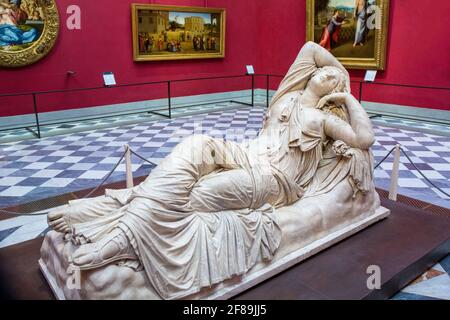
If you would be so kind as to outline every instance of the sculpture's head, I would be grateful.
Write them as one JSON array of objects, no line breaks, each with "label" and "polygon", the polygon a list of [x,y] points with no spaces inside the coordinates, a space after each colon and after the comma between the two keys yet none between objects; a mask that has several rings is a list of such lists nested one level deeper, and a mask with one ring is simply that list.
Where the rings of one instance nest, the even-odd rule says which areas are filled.
[{"label": "sculpture's head", "polygon": [[[308,89],[319,98],[321,98],[332,93],[347,92],[348,82],[349,80],[345,74],[338,68],[330,66],[324,66],[326,67],[319,68],[312,76],[307,85],[307,89]],[[331,112],[345,121],[348,122],[348,115],[346,110],[343,106],[332,103],[327,103],[322,109],[322,111]]]},{"label": "sculpture's head", "polygon": [[306,88],[310,90],[317,96],[320,98],[332,93],[341,92],[345,92],[347,85],[347,77],[339,68],[331,66],[327,66],[320,68],[315,72],[314,72],[308,83]]}]

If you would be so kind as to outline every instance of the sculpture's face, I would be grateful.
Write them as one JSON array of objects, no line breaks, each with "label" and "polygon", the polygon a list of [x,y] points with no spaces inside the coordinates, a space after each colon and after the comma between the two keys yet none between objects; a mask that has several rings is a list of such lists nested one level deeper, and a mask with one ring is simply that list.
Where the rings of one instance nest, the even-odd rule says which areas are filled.
[{"label": "sculpture's face", "polygon": [[342,76],[340,72],[337,68],[322,68],[316,71],[310,80],[307,85],[308,88],[315,93],[318,97],[322,97],[331,93],[339,84]]}]

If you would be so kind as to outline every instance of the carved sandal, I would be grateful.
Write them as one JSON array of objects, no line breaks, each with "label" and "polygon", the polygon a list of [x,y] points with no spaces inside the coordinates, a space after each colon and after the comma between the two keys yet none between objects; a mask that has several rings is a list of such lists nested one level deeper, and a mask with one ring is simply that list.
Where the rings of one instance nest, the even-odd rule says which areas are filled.
[{"label": "carved sandal", "polygon": [[[75,251],[77,253],[84,252],[87,254],[92,254],[94,255],[93,259],[89,262],[85,264],[81,265],[77,265],[74,261],[70,262],[81,270],[88,270],[98,268],[117,261],[124,260],[136,260],[138,259],[133,249],[125,235],[124,235],[120,229],[116,229],[111,232],[111,234],[107,235],[98,242],[82,245],[79,249]],[[111,257],[107,258],[103,258],[102,253],[103,248],[111,241],[115,243],[118,246],[119,250],[116,254]]]}]

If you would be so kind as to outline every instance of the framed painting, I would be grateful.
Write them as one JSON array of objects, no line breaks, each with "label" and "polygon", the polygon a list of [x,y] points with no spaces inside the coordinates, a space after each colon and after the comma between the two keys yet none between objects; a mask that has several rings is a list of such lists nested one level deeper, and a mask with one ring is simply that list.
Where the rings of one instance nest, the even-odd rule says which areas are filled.
[{"label": "framed painting", "polygon": [[344,66],[351,69],[371,69],[384,70],[386,61],[386,52],[388,28],[389,0],[307,0],[307,40],[316,42],[328,50],[339,59]]},{"label": "framed painting", "polygon": [[59,30],[59,16],[56,4],[54,0],[0,0],[0,67],[22,67],[36,62],[49,53],[56,41]]},{"label": "framed painting", "polygon": [[175,60],[186,59],[223,58],[225,55],[225,34],[226,14],[225,9],[216,8],[194,7],[170,6],[139,4],[132,4],[132,21],[133,55],[135,61]]}]

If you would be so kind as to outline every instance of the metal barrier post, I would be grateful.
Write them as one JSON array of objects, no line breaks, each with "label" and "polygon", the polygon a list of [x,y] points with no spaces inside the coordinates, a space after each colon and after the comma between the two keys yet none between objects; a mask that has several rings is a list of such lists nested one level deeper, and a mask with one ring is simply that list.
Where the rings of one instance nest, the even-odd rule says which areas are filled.
[{"label": "metal barrier post", "polygon": [[39,120],[37,108],[37,102],[36,95],[37,94],[33,93],[33,103],[35,118],[37,129],[37,134],[38,138],[41,138],[41,136]]},{"label": "metal barrier post", "polygon": [[363,81],[360,81],[359,86],[359,95],[358,100],[360,104],[362,101],[362,93],[363,85]]},{"label": "metal barrier post", "polygon": [[253,74],[251,75],[252,83],[252,94],[251,105],[254,106],[254,97],[255,81],[255,75]]},{"label": "metal barrier post", "polygon": [[268,109],[269,105],[269,88],[270,76],[268,73],[266,76],[266,106]]},{"label": "metal barrier post", "polygon": [[133,187],[134,186],[133,179],[132,165],[131,158],[131,152],[130,148],[128,144],[126,144],[125,146],[124,144],[125,152],[125,157],[126,177],[126,188],[128,189]]},{"label": "metal barrier post", "polygon": [[169,81],[171,80],[167,81],[168,87],[168,99],[169,117],[171,120],[171,81]]},{"label": "metal barrier post", "polygon": [[392,200],[396,201],[397,199],[398,180],[399,176],[400,153],[400,146],[398,143],[395,147],[393,165],[391,177],[391,181],[389,193],[389,199]]}]

